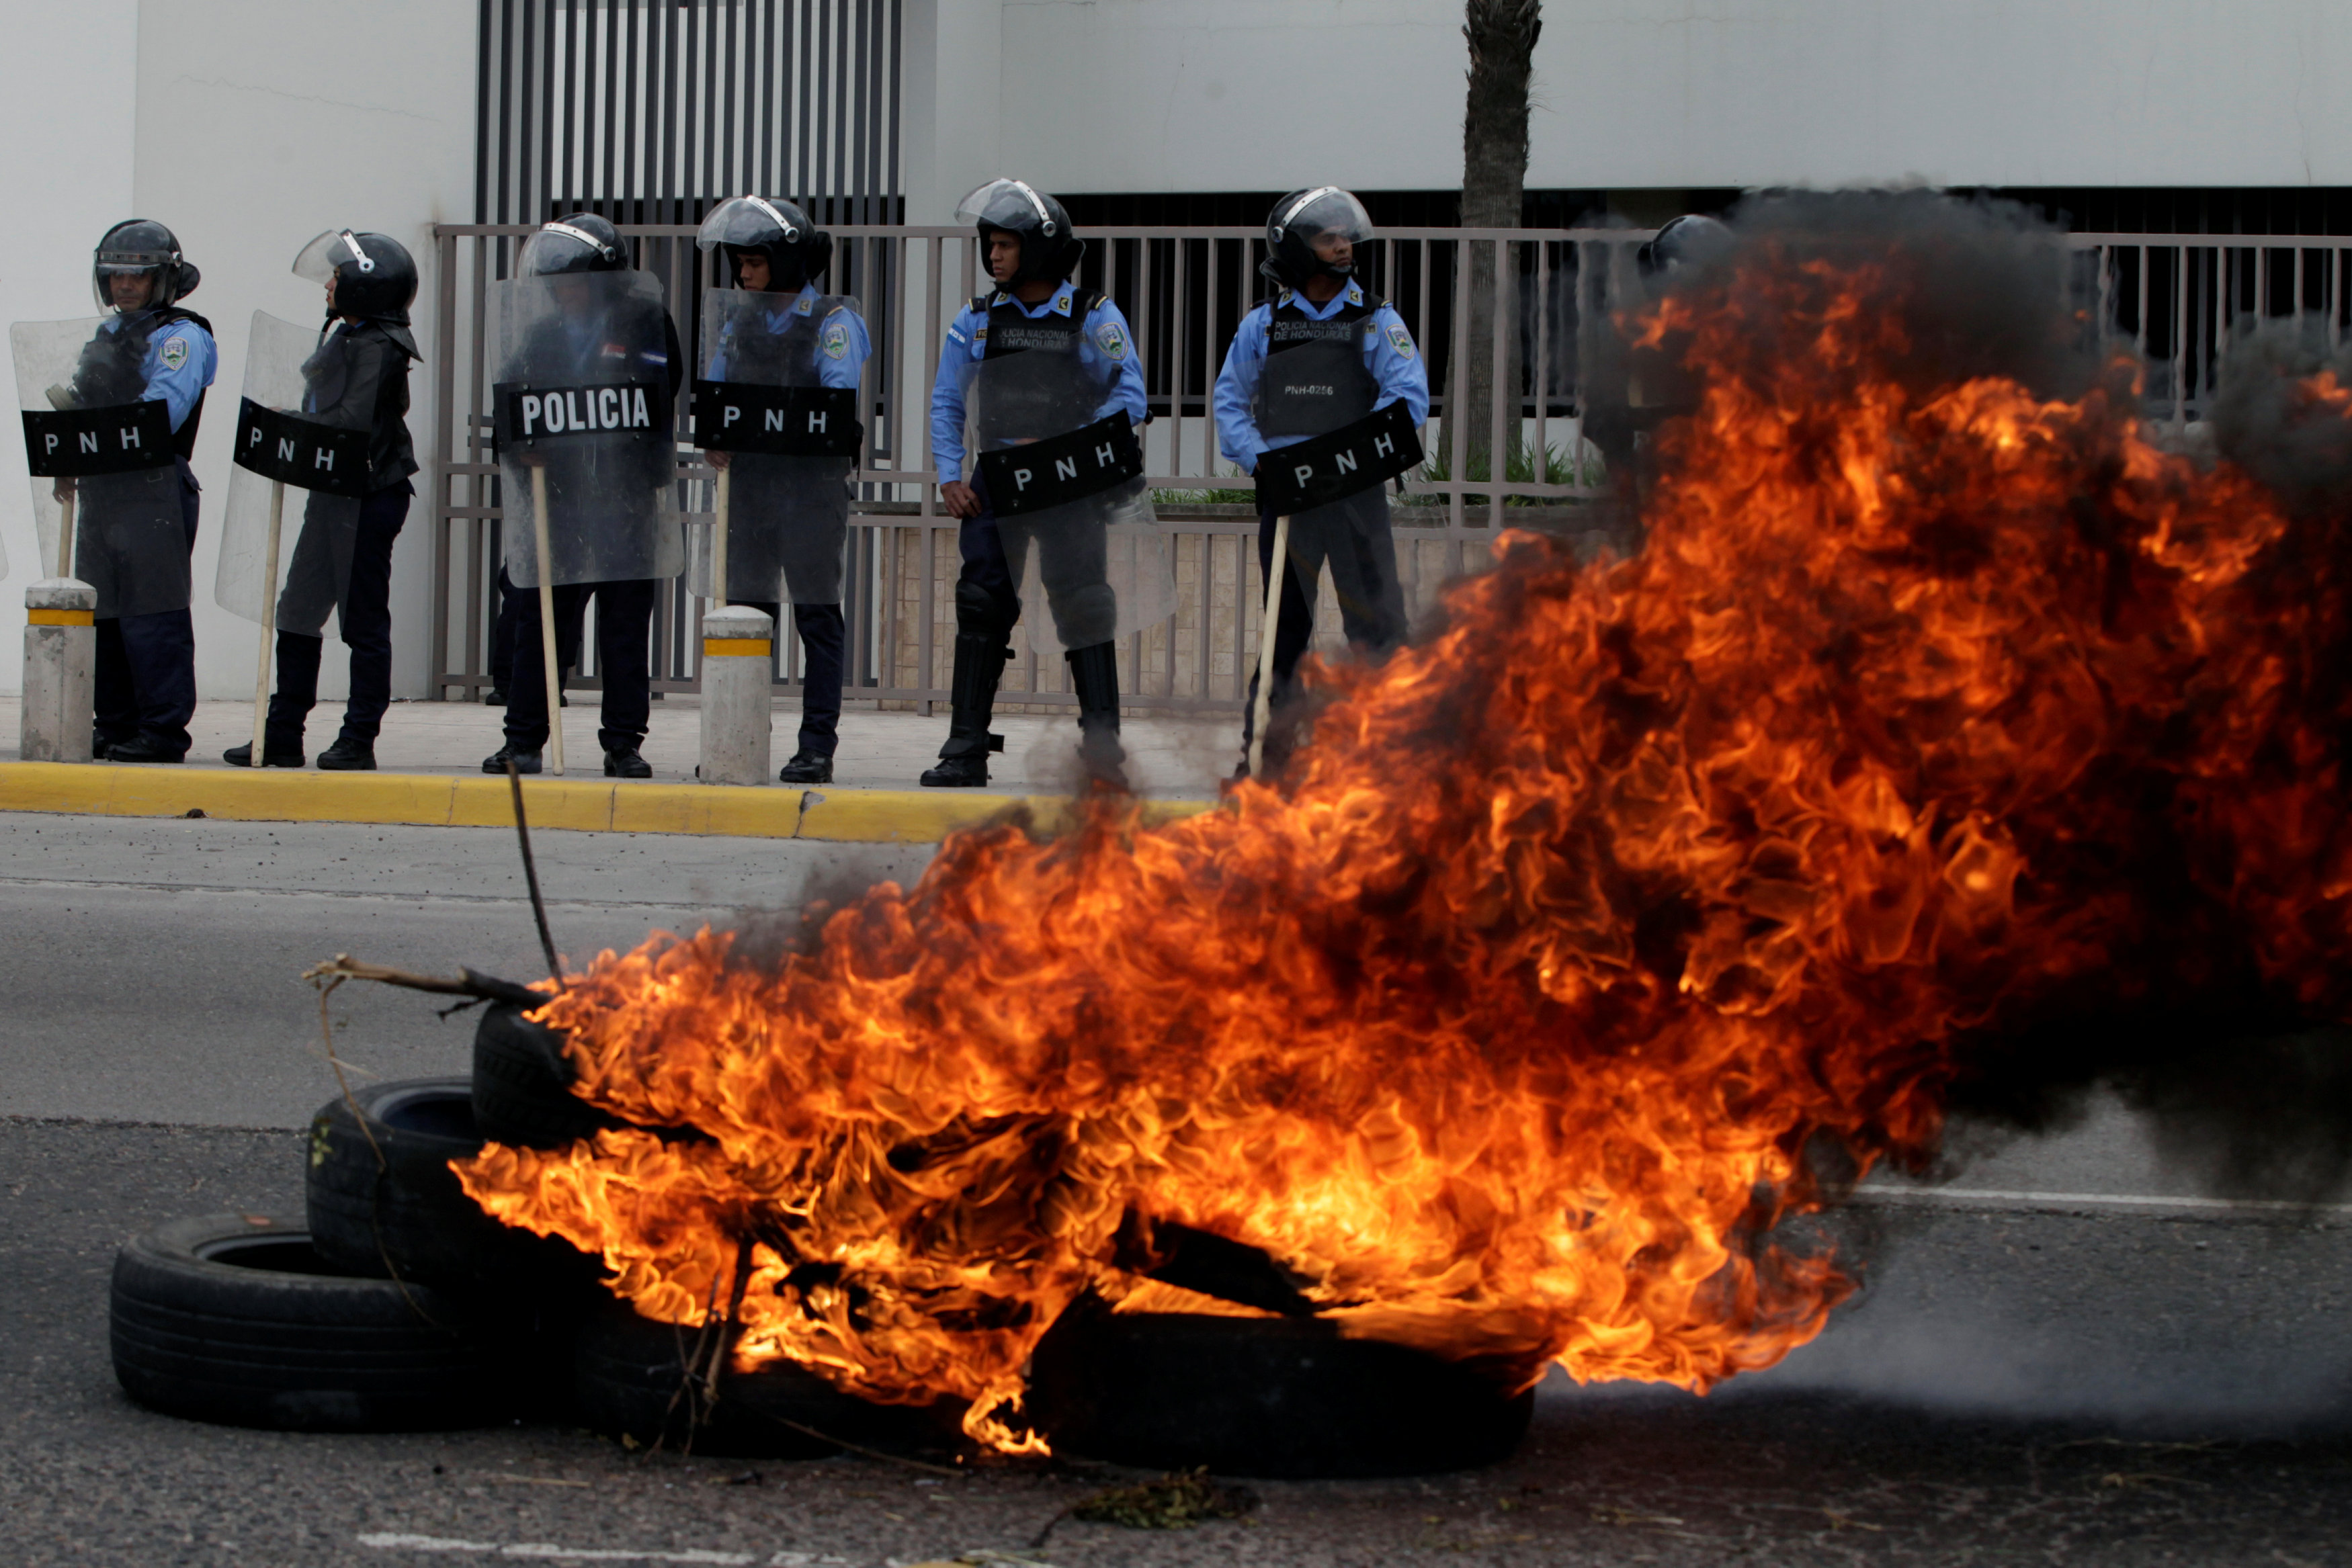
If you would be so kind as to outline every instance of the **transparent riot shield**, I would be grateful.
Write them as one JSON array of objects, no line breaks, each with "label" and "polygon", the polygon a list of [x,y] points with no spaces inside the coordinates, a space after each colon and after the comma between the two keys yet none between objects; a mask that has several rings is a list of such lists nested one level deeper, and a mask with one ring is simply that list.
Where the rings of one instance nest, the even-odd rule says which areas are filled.
[{"label": "transparent riot shield", "polygon": [[381,340],[353,344],[340,322],[325,333],[257,311],[251,328],[215,582],[215,601],[246,620],[263,623],[274,595],[278,630],[321,636],[329,616],[342,609],[349,591],[361,499],[369,488],[368,445],[377,393],[397,351]]},{"label": "transparent riot shield", "polygon": [[[861,436],[855,389],[824,389],[821,371],[829,349],[826,324],[838,310],[857,308],[852,298],[725,289],[706,293],[697,368],[697,444],[728,454],[727,601],[839,603],[849,507],[849,482]],[[691,592],[711,598],[715,527],[698,529],[688,580]]]},{"label": "transparent riot shield", "polygon": [[506,571],[517,588],[539,587],[537,493],[546,496],[550,581],[554,585],[677,577],[684,566],[683,536],[675,501],[676,458],[667,317],[658,281],[644,272],[528,276],[494,285],[495,427],[501,469]]},{"label": "transparent riot shield", "polygon": [[[65,571],[95,587],[100,619],[163,612],[188,606],[190,539],[184,507],[184,486],[174,460],[168,411],[163,400],[145,398],[148,339],[156,319],[112,316],[59,322],[15,324],[11,329],[43,575]],[[59,546],[70,507],[72,547],[62,559]]]},{"label": "transparent riot shield", "polygon": [[[1013,454],[1031,447],[1052,451],[1073,434],[1099,424],[1113,381],[1109,368],[1084,347],[1077,334],[1051,320],[1039,320],[1020,351],[982,361],[966,372],[970,448],[981,455],[981,476],[994,466],[1000,482],[985,487],[1013,577],[1021,586],[1025,638],[1040,653],[1083,648],[1126,636],[1165,619],[1175,607],[1173,550],[1139,476],[1034,510],[1018,510],[1002,463],[989,464],[990,454]],[[1066,466],[1049,461],[1037,466],[1038,481],[1085,486],[1090,439]]]}]

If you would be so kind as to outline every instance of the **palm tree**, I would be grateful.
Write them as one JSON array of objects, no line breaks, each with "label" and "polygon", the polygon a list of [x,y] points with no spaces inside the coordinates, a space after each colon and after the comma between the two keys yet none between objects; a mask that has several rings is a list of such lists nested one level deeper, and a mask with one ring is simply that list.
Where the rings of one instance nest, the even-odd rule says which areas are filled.
[{"label": "palm tree", "polygon": [[[1528,151],[1529,101],[1533,51],[1541,30],[1540,0],[1465,0],[1465,37],[1470,53],[1464,128],[1464,172],[1460,220],[1465,227],[1515,228],[1520,225]],[[1455,348],[1465,356],[1462,413],[1470,421],[1469,449],[1483,455],[1490,440],[1498,291],[1493,246],[1479,246],[1472,255],[1470,319]],[[1506,314],[1506,388],[1517,390],[1520,378],[1518,334]],[[1517,426],[1507,422],[1506,450]]]}]

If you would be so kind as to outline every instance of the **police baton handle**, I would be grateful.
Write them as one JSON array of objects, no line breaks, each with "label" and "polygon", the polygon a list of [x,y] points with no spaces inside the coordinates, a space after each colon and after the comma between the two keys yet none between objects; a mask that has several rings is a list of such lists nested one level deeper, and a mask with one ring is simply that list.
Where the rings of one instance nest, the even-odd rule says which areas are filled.
[{"label": "police baton handle", "polygon": [[530,467],[544,680],[545,709],[549,725],[551,772],[559,778],[564,774],[563,737],[561,726],[562,704],[551,578],[551,552],[545,466],[536,464]]},{"label": "police baton handle", "polygon": [[283,480],[272,480],[266,549],[266,568],[263,579],[263,596],[251,756],[251,765],[257,769],[264,766],[266,718],[270,693],[285,486]]},{"label": "police baton handle", "polygon": [[709,603],[712,609],[724,609],[728,603],[727,590],[730,471],[728,467],[719,467],[715,481],[714,517],[711,566],[711,588]]},{"label": "police baton handle", "polygon": [[76,512],[78,486],[66,488],[60,499],[61,511],[58,556],[57,576],[60,579],[71,579],[75,539]]},{"label": "police baton handle", "polygon": [[1291,518],[1286,513],[1278,517],[1266,580],[1266,602],[1263,618],[1256,688],[1254,703],[1252,737],[1247,760],[1251,778],[1259,778],[1270,712],[1270,698],[1274,672],[1276,639],[1278,626],[1284,576],[1286,571],[1286,545]]}]

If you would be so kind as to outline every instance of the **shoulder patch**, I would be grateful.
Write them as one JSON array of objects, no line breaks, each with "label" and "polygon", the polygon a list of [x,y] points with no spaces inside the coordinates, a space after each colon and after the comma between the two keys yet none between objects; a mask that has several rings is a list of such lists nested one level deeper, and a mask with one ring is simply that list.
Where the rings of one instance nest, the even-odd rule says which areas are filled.
[{"label": "shoulder patch", "polygon": [[175,336],[164,341],[160,350],[161,361],[167,370],[177,371],[187,361],[190,352],[190,345],[184,336]]},{"label": "shoulder patch", "polygon": [[1416,351],[1412,337],[1402,321],[1394,321],[1387,329],[1387,336],[1391,344],[1401,356],[1407,358],[1414,357]]},{"label": "shoulder patch", "polygon": [[826,357],[838,361],[845,358],[849,348],[849,340],[845,326],[836,321],[827,326],[823,332],[823,350]]},{"label": "shoulder patch", "polygon": [[1105,320],[1097,327],[1095,334],[1096,341],[1105,356],[1115,362],[1122,361],[1128,357],[1130,346],[1127,335],[1117,321]]}]

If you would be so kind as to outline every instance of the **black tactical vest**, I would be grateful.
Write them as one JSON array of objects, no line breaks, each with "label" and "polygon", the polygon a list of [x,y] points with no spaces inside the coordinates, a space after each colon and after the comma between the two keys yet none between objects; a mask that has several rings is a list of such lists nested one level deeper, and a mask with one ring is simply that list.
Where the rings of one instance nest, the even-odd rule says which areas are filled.
[{"label": "black tactical vest", "polygon": [[[83,350],[70,389],[78,407],[91,408],[134,403],[142,400],[146,387],[145,361],[153,334],[170,323],[186,319],[210,332],[209,322],[200,316],[177,307],[166,307],[111,331],[97,331]],[[181,458],[191,457],[204,403],[204,392],[200,391],[184,422],[173,437],[173,448]]]},{"label": "black tactical vest", "polygon": [[1109,391],[1109,377],[1083,364],[1080,356],[1086,319],[1104,297],[1087,288],[1073,287],[1069,315],[1052,311],[1034,319],[1008,292],[974,298],[973,308],[987,311],[987,336],[982,362],[975,373],[969,402],[981,446],[993,450],[1021,440],[1038,440],[1066,434],[1090,423]]},{"label": "black tactical vest", "polygon": [[849,297],[818,296],[805,315],[796,309],[796,297],[779,295],[786,303],[787,322],[782,332],[771,331],[763,319],[751,319],[735,321],[724,342],[729,381],[765,386],[816,387],[824,384],[817,362],[822,352],[822,325],[835,310],[852,303]]},{"label": "black tactical vest", "polygon": [[1263,435],[1317,435],[1342,428],[1370,415],[1379,391],[1378,382],[1363,363],[1362,340],[1365,320],[1380,308],[1378,302],[1344,304],[1329,319],[1318,320],[1307,314],[1293,295],[1271,306],[1267,350],[1253,414]]}]

